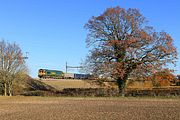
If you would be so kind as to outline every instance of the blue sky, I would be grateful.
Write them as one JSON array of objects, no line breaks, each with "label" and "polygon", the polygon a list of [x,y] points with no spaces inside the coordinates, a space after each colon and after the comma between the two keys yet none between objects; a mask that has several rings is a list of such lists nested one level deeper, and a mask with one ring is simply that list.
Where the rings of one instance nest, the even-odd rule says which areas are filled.
[{"label": "blue sky", "polygon": [[[164,30],[171,35],[174,39],[174,43],[177,48],[178,52],[180,52],[180,30],[179,32],[180,24],[180,0],[0,0],[0,39],[4,39],[10,42],[15,42],[20,45],[24,53],[29,51],[29,59],[27,60],[27,64],[30,70],[30,75],[33,77],[37,77],[37,72],[39,68],[57,69],[65,71],[65,66],[66,60],[69,65],[76,66],[83,60],[88,53],[85,42],[87,31],[83,27],[92,16],[96,16],[101,14],[106,8],[111,7],[119,6],[126,9],[131,8],[138,8],[140,11],[146,18],[149,22],[148,24],[154,27],[158,31]],[[176,68],[176,74],[180,74],[180,61],[179,59]]]}]

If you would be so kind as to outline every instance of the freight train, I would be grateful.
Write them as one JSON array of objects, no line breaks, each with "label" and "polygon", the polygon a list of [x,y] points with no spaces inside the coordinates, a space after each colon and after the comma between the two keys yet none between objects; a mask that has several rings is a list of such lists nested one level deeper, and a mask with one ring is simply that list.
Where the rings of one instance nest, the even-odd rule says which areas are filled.
[{"label": "freight train", "polygon": [[63,71],[57,70],[53,70],[43,69],[39,69],[38,74],[38,76],[41,80],[41,78],[46,79],[50,78],[55,79],[66,79],[64,78],[69,79],[90,79],[93,77],[89,74],[84,74],[70,73],[64,73]]}]

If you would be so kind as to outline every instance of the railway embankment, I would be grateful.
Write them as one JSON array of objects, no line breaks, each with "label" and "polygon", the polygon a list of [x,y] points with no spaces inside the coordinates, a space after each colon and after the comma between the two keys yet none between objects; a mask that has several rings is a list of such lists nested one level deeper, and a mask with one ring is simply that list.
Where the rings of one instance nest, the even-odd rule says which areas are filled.
[{"label": "railway embankment", "polygon": [[[46,80],[38,80],[31,78],[29,78],[25,80],[20,84],[15,85],[16,89],[14,89],[13,94],[15,96],[19,95],[28,96],[64,96],[83,97],[115,97],[119,96],[119,92],[117,88],[114,85],[110,87],[110,85],[113,83],[106,84],[108,83],[102,85],[95,81],[91,80],[73,80],[75,79],[68,80],[64,79],[58,80],[57,79],[51,80],[50,79]],[[180,96],[180,87],[176,87],[170,86],[172,87],[166,87],[146,88],[127,88],[125,92],[126,92],[126,96],[135,96],[133,97],[140,96]]]}]

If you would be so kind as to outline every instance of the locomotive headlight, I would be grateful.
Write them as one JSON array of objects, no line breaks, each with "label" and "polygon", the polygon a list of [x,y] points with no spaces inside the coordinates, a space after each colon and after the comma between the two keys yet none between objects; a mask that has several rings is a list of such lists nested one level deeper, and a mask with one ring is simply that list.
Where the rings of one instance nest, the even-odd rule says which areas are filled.
[{"label": "locomotive headlight", "polygon": [[39,75],[45,75],[45,71],[41,69],[39,71]]}]

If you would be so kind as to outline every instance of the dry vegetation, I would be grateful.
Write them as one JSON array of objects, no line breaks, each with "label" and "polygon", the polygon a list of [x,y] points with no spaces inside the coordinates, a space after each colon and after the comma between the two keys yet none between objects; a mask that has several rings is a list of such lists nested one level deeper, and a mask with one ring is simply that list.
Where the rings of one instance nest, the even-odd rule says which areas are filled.
[{"label": "dry vegetation", "polygon": [[[91,81],[93,80],[82,80],[66,79],[49,79],[45,80],[42,80],[40,81],[55,88],[58,90],[61,90],[65,88],[103,88],[101,87],[106,88],[116,88],[118,87],[116,82],[104,82],[95,80]],[[153,88],[152,81],[133,81],[132,83],[128,82],[127,84],[127,88],[142,89],[151,89]],[[160,86],[157,88],[180,88],[180,86]]]},{"label": "dry vegetation", "polygon": [[77,98],[47,97],[0,97],[0,119],[3,120],[93,120],[131,120],[145,120],[143,119],[150,120],[179,120],[180,116],[180,98],[174,99],[164,99],[146,98],[142,99],[132,98]]}]

